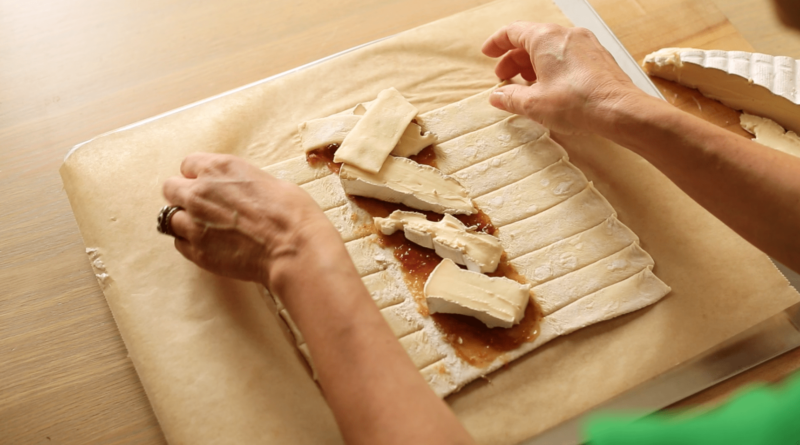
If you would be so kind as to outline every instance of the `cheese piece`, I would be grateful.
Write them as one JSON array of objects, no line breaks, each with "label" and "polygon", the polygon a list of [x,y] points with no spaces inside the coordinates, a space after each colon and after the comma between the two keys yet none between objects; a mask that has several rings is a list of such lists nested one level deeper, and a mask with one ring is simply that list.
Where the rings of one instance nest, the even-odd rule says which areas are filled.
[{"label": "cheese piece", "polygon": [[567,161],[562,159],[550,166],[515,183],[475,199],[474,203],[489,216],[495,227],[500,227],[531,216],[546,210],[576,194],[585,188],[588,182],[583,173]]},{"label": "cheese piece", "polygon": [[395,148],[404,132],[418,112],[416,108],[412,105],[393,87],[380,92],[375,103],[369,108],[343,140],[341,146],[334,155],[334,162],[351,165],[372,173],[378,172],[391,151]]},{"label": "cheese piece", "polygon": [[534,298],[540,306],[545,316],[587,295],[625,279],[639,272],[646,267],[653,268],[654,260],[636,244],[632,244],[624,249],[610,256],[578,270],[537,286],[533,288]]},{"label": "cheese piece", "polygon": [[800,132],[800,94],[797,89],[800,84],[800,61],[787,57],[737,51],[704,50],[687,48],[666,48],[645,56],[644,67],[648,74],[664,78],[698,90],[706,96],[715,99],[732,108],[772,119],[784,127],[795,132]]},{"label": "cheese piece", "polygon": [[479,162],[501,154],[526,143],[534,141],[549,133],[546,128],[526,117],[515,115],[487,127],[434,146],[438,168],[446,174],[451,174]]},{"label": "cheese piece", "polygon": [[425,284],[424,292],[430,313],[447,313],[467,315],[476,318],[491,328],[496,327],[510,328],[521,321],[531,296],[530,285],[524,285],[504,277],[492,277],[459,268],[452,260],[444,259],[433,271]]},{"label": "cheese piece", "polygon": [[339,176],[346,194],[374,198],[384,201],[403,204],[416,209],[441,213],[464,214],[472,214],[477,212],[465,189],[453,178],[442,174],[438,169],[417,163],[406,158],[389,156],[377,173],[371,173],[346,164],[341,167]]},{"label": "cheese piece", "polygon": [[[494,107],[489,103],[489,97],[496,87],[494,87],[462,100],[422,114],[417,119],[423,128],[436,134],[440,143],[448,141],[457,137],[488,126],[511,116],[511,114]],[[505,81],[497,86],[505,85]]]},{"label": "cheese piece", "polygon": [[263,168],[261,169],[279,179],[294,183],[294,184],[301,185],[333,174],[325,165],[313,166],[309,165],[304,156],[292,158]]},{"label": "cheese piece", "polygon": [[800,157],[800,138],[794,131],[786,131],[777,123],[769,119],[756,116],[745,113],[740,114],[740,125],[747,131],[756,136],[753,140],[768,147],[796,156]]},{"label": "cheese piece", "polygon": [[505,226],[498,230],[498,235],[510,260],[529,252],[539,249],[595,226],[615,214],[613,209],[603,196],[596,191],[590,182],[586,189],[563,202],[545,211],[530,217]]},{"label": "cheese piece", "polygon": [[429,221],[424,214],[415,212],[395,211],[386,218],[374,218],[375,227],[386,235],[390,235],[402,229],[406,238],[415,243],[424,247],[435,250],[436,254],[443,258],[447,258],[458,264],[465,265],[470,271],[485,273],[490,273],[496,270],[503,252],[499,239],[486,233],[470,231],[463,223],[451,215],[445,215],[443,219],[437,222]]},{"label": "cheese piece", "polygon": [[501,154],[490,158],[453,173],[454,177],[466,188],[471,197],[477,197],[511,184],[539,171],[563,158],[568,160],[568,155],[564,149],[547,135],[544,136]]},{"label": "cheese piece", "polygon": [[356,125],[361,120],[361,116],[350,114],[339,114],[323,118],[311,120],[300,124],[298,128],[301,142],[301,146],[305,153],[334,144],[341,144]]},{"label": "cheese piece", "polygon": [[390,154],[396,156],[407,157],[416,155],[425,148],[437,142],[437,136],[428,130],[424,132],[420,126],[412,122],[406,128],[399,141]]},{"label": "cheese piece", "polygon": [[626,226],[618,221],[616,217],[612,216],[600,224],[543,248],[511,260],[512,265],[535,286],[567,274],[609,256],[638,241],[638,237]]}]

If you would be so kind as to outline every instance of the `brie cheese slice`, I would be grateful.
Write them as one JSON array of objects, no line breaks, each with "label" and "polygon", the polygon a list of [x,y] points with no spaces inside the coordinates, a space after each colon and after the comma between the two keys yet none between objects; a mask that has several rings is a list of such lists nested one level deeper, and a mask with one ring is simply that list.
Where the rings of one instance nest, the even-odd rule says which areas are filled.
[{"label": "brie cheese slice", "polygon": [[794,131],[786,131],[777,123],[769,119],[745,113],[740,114],[740,124],[743,129],[756,136],[753,140],[768,147],[796,156],[800,157],[800,138]]},{"label": "brie cheese slice", "polygon": [[499,239],[488,234],[471,231],[458,219],[448,214],[439,222],[429,221],[425,215],[416,212],[394,211],[388,218],[374,218],[375,227],[386,235],[390,235],[402,229],[406,238],[415,243],[424,247],[435,250],[436,254],[443,258],[449,259],[458,264],[465,265],[470,271],[485,273],[490,273],[496,270],[503,252]]},{"label": "brie cheese slice", "polygon": [[350,195],[369,197],[389,202],[403,204],[416,209],[441,213],[464,214],[472,214],[477,212],[464,187],[452,177],[443,175],[438,169],[418,163],[406,158],[389,156],[377,173],[368,172],[346,164],[341,167],[339,176],[345,192]]},{"label": "brie cheese slice", "polygon": [[530,285],[524,285],[504,277],[493,277],[459,268],[455,263],[445,258],[433,271],[425,284],[424,292],[430,313],[446,313],[468,315],[476,318],[491,328],[496,327],[510,328],[521,321],[531,296]]}]

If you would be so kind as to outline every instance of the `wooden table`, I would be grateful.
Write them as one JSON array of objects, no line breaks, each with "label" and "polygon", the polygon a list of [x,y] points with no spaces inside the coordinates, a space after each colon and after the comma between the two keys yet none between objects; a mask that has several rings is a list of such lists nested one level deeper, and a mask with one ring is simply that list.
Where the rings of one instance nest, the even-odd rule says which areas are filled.
[{"label": "wooden table", "polygon": [[[486,2],[482,0],[347,0],[325,3],[192,0],[142,0],[135,2],[105,2],[98,0],[66,0],[38,2],[0,0],[0,315],[0,443],[161,443],[165,442],[89,264],[57,171],[68,148],[92,136],[266,77],[368,41],[387,36]],[[661,46],[688,46],[748,50],[753,49],[712,0],[595,0],[591,1],[636,59]],[[785,54],[800,58],[800,45],[784,43],[800,39],[783,31],[765,33],[759,30],[773,21],[762,0],[716,0],[721,7],[742,23],[762,51],[778,48]],[[688,402],[708,401],[753,380],[777,380],[800,367],[800,351],[794,351],[696,396]]]}]

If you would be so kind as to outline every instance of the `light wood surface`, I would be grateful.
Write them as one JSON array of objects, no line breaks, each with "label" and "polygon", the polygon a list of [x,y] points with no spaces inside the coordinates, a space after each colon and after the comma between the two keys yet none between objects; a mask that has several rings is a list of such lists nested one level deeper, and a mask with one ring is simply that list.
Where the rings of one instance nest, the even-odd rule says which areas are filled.
[{"label": "light wood surface", "polygon": [[[343,0],[332,2],[176,0],[117,2],[94,0],[0,1],[0,444],[97,444],[101,443],[158,444],[165,442],[92,272],[57,171],[68,148],[93,136],[266,77],[362,43],[393,34],[481,4],[487,0]],[[775,21],[763,0],[595,0],[591,2],[637,60],[659,47],[672,46],[772,51],[800,58],[800,37],[779,28],[763,30]],[[800,367],[800,354],[797,350],[694,398],[698,401],[714,399],[752,380],[777,380]],[[735,113],[671,84],[659,83],[670,101],[736,131]]]}]

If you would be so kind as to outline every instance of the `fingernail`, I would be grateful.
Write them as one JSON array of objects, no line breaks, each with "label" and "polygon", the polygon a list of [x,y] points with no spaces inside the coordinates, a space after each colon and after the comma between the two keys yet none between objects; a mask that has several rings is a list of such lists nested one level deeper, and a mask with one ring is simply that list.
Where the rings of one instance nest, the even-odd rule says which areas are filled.
[{"label": "fingernail", "polygon": [[506,96],[504,92],[500,90],[496,90],[491,93],[491,96],[496,100],[490,100],[491,104],[497,108],[506,111]]}]

